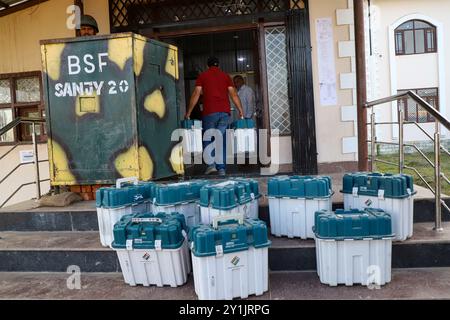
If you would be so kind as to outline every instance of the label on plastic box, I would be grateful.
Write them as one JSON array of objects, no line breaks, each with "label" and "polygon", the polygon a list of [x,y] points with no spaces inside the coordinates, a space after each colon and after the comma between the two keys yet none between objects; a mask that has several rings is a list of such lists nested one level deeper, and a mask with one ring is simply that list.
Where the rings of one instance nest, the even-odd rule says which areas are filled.
[{"label": "label on plastic box", "polygon": [[151,223],[155,222],[157,223],[161,223],[163,222],[162,219],[158,218],[133,218],[132,221],[132,223],[142,223],[146,222]]},{"label": "label on plastic box", "polygon": [[223,256],[223,247],[222,245],[218,245],[214,248],[216,248],[216,255],[219,256]]},{"label": "label on plastic box", "polygon": [[133,240],[127,240],[126,243],[126,249],[129,250],[133,250]]},{"label": "label on plastic box", "polygon": [[162,250],[162,241],[160,240],[155,240],[155,250],[159,250],[158,251]]}]

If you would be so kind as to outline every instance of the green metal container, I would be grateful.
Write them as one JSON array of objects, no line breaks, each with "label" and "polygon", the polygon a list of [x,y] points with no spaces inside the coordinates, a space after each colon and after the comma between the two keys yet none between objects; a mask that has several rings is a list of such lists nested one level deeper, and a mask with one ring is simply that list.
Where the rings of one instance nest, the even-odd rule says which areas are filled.
[{"label": "green metal container", "polygon": [[145,181],[183,173],[181,144],[171,141],[171,134],[179,125],[179,107],[181,95],[181,86],[178,68],[178,51],[176,47],[130,33],[102,36],[84,37],[56,40],[46,40],[41,43],[47,121],[51,184],[55,185],[112,184],[117,178],[128,177],[136,177]]}]

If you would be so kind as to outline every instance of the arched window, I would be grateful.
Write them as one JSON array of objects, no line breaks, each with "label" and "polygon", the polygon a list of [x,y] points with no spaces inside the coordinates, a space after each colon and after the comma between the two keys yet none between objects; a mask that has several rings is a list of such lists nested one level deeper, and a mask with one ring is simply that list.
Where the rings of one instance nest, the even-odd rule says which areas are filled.
[{"label": "arched window", "polygon": [[395,39],[396,55],[402,55],[419,54],[437,52],[436,35],[436,27],[422,20],[410,20],[399,26],[395,31]]}]

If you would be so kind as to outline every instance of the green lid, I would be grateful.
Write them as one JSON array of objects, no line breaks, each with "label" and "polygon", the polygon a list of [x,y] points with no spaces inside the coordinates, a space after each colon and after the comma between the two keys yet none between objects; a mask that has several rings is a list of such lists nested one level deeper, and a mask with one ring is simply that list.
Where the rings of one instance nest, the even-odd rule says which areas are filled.
[{"label": "green lid", "polygon": [[243,224],[239,224],[232,220],[220,225],[215,230],[212,226],[206,225],[202,225],[195,227],[190,231],[189,236],[191,243],[191,249],[193,254],[198,257],[215,256],[218,252],[216,246],[221,246],[224,254],[246,250],[250,247],[259,248],[268,247],[271,243],[268,239],[268,233],[266,225],[263,221],[256,219],[245,219]]},{"label": "green lid", "polygon": [[148,213],[139,213],[141,214],[125,215],[120,221],[115,224],[113,232],[114,234],[114,240],[112,247],[116,249],[126,249],[131,244],[133,249],[153,249],[157,248],[166,249],[177,249],[182,246],[184,239],[183,230],[187,233],[185,218],[182,214],[176,213],[169,214],[163,213],[154,214]]},{"label": "green lid", "polygon": [[225,182],[216,184],[207,185],[201,188],[200,193],[200,205],[203,207],[207,207],[212,206],[212,208],[222,210],[229,210],[241,205],[249,202],[256,198],[256,197],[253,191],[256,190],[255,184],[248,181],[236,181],[230,180]]},{"label": "green lid", "polygon": [[153,194],[154,198],[153,201],[155,205],[162,206],[173,205],[182,203],[198,201],[200,198],[200,189],[209,182],[206,180],[191,180],[193,181],[165,185],[161,184],[155,185],[153,189]]},{"label": "green lid", "polygon": [[236,121],[235,121],[232,126],[233,129],[254,129],[255,127],[255,122],[251,119],[240,119]]},{"label": "green lid", "polygon": [[151,200],[153,183],[151,182],[142,182],[137,185],[128,185],[124,187],[120,188],[113,187],[101,188],[96,191],[96,206],[99,208],[116,208],[138,204],[147,201]]},{"label": "green lid", "polygon": [[389,238],[394,236],[392,233],[392,224],[390,214],[386,213],[382,210],[378,209],[365,209],[364,211],[356,210],[345,211],[343,210],[337,210],[335,213],[324,210],[315,213],[315,222],[314,231],[317,238],[324,239],[329,239],[340,240],[349,239],[360,240],[369,238],[372,239],[376,239]]},{"label": "green lid", "polygon": [[182,120],[181,123],[181,128],[184,129],[201,129],[202,127],[202,122],[198,120]]},{"label": "green lid", "polygon": [[250,188],[250,191],[254,198],[259,198],[263,195],[260,194],[259,188],[259,184],[257,180],[244,178],[233,178],[229,181],[235,181],[239,183],[241,183],[248,184]]},{"label": "green lid", "polygon": [[328,198],[332,196],[332,181],[330,177],[325,176],[321,177],[301,176],[282,176],[271,178],[268,182],[268,197],[309,198]]},{"label": "green lid", "polygon": [[415,193],[414,190],[413,176],[403,174],[399,175],[386,174],[361,172],[359,173],[346,174],[343,178],[343,188],[342,193],[351,194],[356,190],[358,195],[375,196],[379,196],[381,190],[385,198],[406,198]]}]

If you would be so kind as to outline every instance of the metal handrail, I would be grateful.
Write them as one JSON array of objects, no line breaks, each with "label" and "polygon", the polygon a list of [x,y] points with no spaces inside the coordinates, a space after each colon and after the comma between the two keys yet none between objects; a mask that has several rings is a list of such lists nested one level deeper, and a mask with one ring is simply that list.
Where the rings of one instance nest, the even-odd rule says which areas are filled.
[{"label": "metal handrail", "polygon": [[366,108],[370,108],[382,104],[396,101],[402,98],[407,97],[412,98],[415,102],[419,104],[427,111],[441,124],[450,131],[450,121],[447,119],[437,110],[428,103],[414,92],[412,91],[408,91],[405,93],[396,95],[389,97],[368,102],[363,106]]},{"label": "metal handrail", "polygon": [[[366,108],[372,108],[372,112],[370,121],[367,125],[371,126],[371,137],[370,141],[371,145],[371,167],[372,171],[376,170],[376,162],[380,162],[398,166],[400,175],[404,169],[413,170],[431,191],[435,196],[435,225],[434,230],[439,231],[443,231],[441,210],[442,206],[450,213],[450,209],[441,198],[441,177],[449,184],[450,180],[441,172],[440,157],[441,149],[448,155],[450,154],[446,149],[441,146],[440,139],[439,124],[443,125],[446,129],[450,130],[450,121],[444,117],[441,113],[412,91],[408,92],[377,100],[371,102],[367,102],[364,106]],[[382,122],[376,123],[375,118],[374,107],[378,105],[396,101],[406,97],[411,98],[435,118],[436,127],[434,137],[432,137],[415,122],[409,122],[404,120],[404,111],[399,108],[397,103],[398,118],[398,122],[388,123],[390,122]],[[434,164],[415,144],[404,144],[404,124],[414,124],[422,130],[428,138],[434,142],[434,156],[435,154]],[[412,147],[421,155],[434,170],[434,188],[430,185],[419,171],[415,168],[406,166],[404,162],[404,147]],[[398,124],[399,132],[399,139],[398,143],[390,142],[377,141],[376,134],[376,126],[382,124]],[[399,160],[397,165],[391,162],[380,160],[376,158],[376,144],[399,145]]]},{"label": "metal handrail", "polygon": [[[28,182],[30,183],[25,183],[21,185],[0,205],[0,208],[3,208],[15,194],[20,191],[23,187],[37,183],[35,182]],[[40,180],[39,183],[50,181],[50,179],[43,179],[45,180]],[[37,200],[39,200],[38,198]]]},{"label": "metal handrail", "polygon": [[[32,162],[28,163],[21,163],[19,164],[13,169],[5,176],[0,180],[0,184],[2,184],[7,179],[16,171],[21,167],[24,166],[29,165],[34,163]],[[47,160],[40,160],[37,162],[42,163],[49,162],[48,158]]]},{"label": "metal handrail", "polygon": [[[410,170],[414,171],[417,175],[426,185],[429,190],[435,195],[435,191],[423,176],[416,168],[408,166],[404,166],[404,168]],[[391,165],[396,167],[399,165],[397,164],[389,161],[377,159],[375,161],[386,164]],[[450,207],[448,206],[447,205],[444,200],[441,199],[441,202],[445,209],[450,213]]]},{"label": "metal handrail", "polygon": [[19,146],[19,144],[15,144],[12,148],[3,154],[0,158],[0,160],[1,160],[7,156],[8,155]]},{"label": "metal handrail", "polygon": [[18,126],[19,124],[23,124],[28,123],[28,124],[45,123],[45,119],[41,118],[34,118],[18,117],[6,125],[2,128],[0,128],[0,136],[1,136],[11,130]]},{"label": "metal handrail", "polygon": [[[434,142],[434,138],[424,129],[418,123],[414,121],[405,121],[404,124],[413,124],[425,134],[430,140]],[[375,122],[374,126],[375,125],[396,125],[399,123],[397,122]],[[450,156],[450,151],[445,148],[445,147],[441,145],[440,147],[443,152]],[[371,123],[367,123],[368,126],[372,124]]]},{"label": "metal handrail", "polygon": [[[20,117],[15,119],[2,128],[0,128],[0,136],[15,128],[21,124],[27,124],[31,125],[32,140],[34,156],[35,181],[30,183],[23,184],[12,193],[3,203],[0,208],[4,206],[21,188],[28,185],[35,184],[36,186],[36,200],[40,200],[41,194],[40,183],[44,181],[48,181],[48,179],[41,181],[39,171],[39,163],[45,162],[49,160],[39,161],[37,141],[36,125],[39,124],[45,123],[45,119],[41,118],[32,118]],[[0,183],[2,183],[22,165],[18,165],[2,179]],[[11,153],[19,144],[13,145],[13,147],[0,157],[0,160],[4,159],[7,155]]]}]

